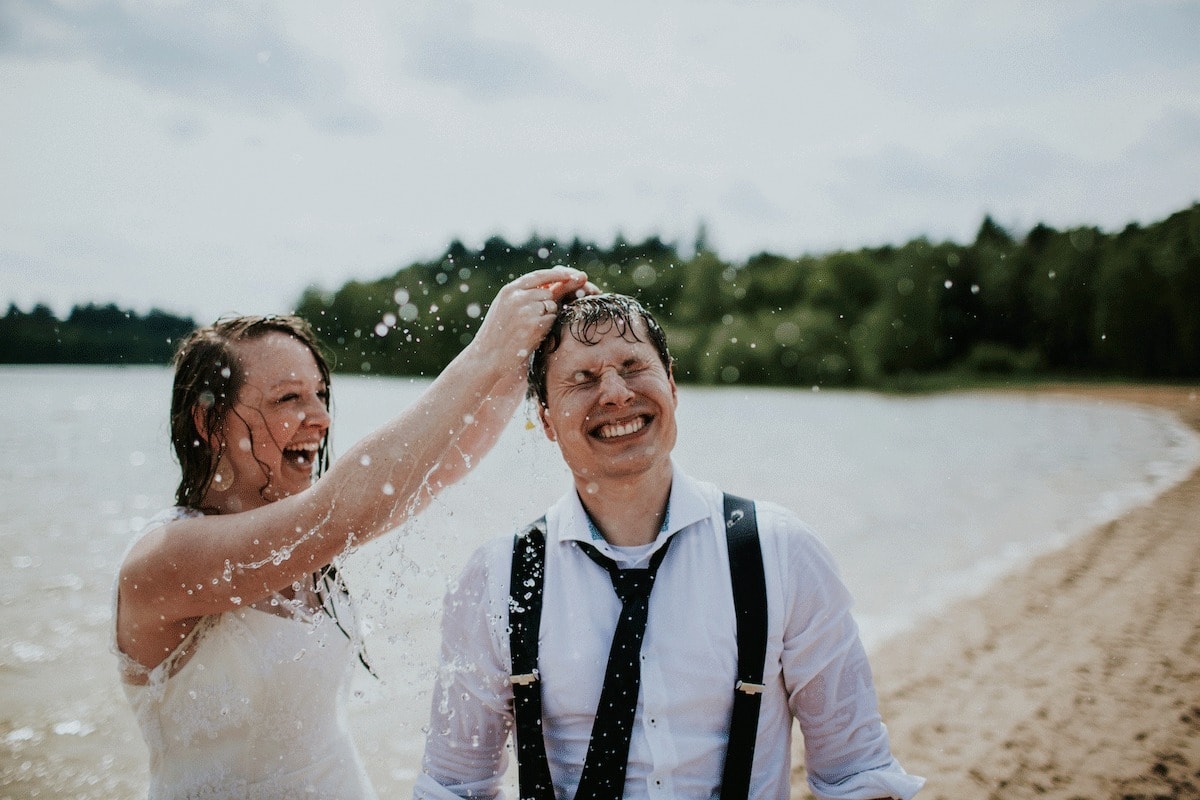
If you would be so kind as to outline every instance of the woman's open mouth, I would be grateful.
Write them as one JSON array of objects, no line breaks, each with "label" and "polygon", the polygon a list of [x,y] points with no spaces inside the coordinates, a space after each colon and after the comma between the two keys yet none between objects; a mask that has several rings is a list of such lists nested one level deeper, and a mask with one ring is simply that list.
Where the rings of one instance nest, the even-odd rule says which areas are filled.
[{"label": "woman's open mouth", "polygon": [[283,455],[285,459],[293,465],[299,468],[310,468],[315,461],[320,448],[319,443],[307,443],[293,445],[283,449]]}]

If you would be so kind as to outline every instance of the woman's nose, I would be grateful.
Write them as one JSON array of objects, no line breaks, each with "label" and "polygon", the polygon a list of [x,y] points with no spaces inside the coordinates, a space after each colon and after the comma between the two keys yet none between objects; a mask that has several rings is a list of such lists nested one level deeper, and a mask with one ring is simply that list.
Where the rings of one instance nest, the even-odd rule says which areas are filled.
[{"label": "woman's nose", "polygon": [[330,426],[331,420],[330,414],[321,400],[312,400],[300,413],[301,423],[305,425],[318,426],[326,429]]}]

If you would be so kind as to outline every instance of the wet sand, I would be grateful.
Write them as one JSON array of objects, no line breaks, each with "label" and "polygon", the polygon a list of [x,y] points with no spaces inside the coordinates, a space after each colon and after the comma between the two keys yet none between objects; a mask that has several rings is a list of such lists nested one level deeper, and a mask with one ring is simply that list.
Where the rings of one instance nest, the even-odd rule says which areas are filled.
[{"label": "wet sand", "polygon": [[[964,601],[909,634],[883,644],[872,656],[877,688],[895,753],[909,771],[929,779],[920,800],[1048,798],[1054,800],[1093,798],[1200,798],[1200,473],[1199,469],[1159,497],[999,581],[985,595]],[[1063,386],[1048,389],[1105,402],[1143,403],[1170,409],[1200,432],[1200,388]],[[808,798],[802,767],[796,767],[793,795]]]}]

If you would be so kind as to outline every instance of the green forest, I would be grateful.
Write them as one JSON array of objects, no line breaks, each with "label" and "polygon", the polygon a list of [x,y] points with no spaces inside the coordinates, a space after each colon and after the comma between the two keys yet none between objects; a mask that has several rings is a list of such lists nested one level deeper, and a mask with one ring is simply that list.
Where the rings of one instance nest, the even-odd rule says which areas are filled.
[{"label": "green forest", "polygon": [[[576,239],[565,242],[535,236],[518,245],[493,236],[477,251],[454,241],[439,258],[409,265],[379,280],[350,282],[331,292],[313,286],[304,292],[295,310],[312,323],[333,355],[337,371],[395,375],[436,375],[473,336],[495,291],[513,276],[540,266],[566,264],[584,269],[601,288],[635,295],[658,317],[668,335],[679,381],[688,383],[891,388],[925,385],[931,380],[1099,379],[1186,382],[1200,378],[1200,203],[1152,224],[1107,233],[1092,226],[1058,230],[1039,224],[1019,238],[985,217],[972,243],[935,242],[920,238],[898,245],[793,257],[764,252],[740,262],[725,261],[707,245],[702,231],[684,256],[679,246],[656,237],[633,243],[619,237],[608,247]],[[0,361],[166,361],[172,339],[192,323],[160,313],[144,319],[107,307],[88,306],[61,322],[12,308],[0,322]]]},{"label": "green forest", "polygon": [[28,312],[23,312],[14,305],[10,305],[4,317],[0,318],[0,363],[35,364],[164,364],[170,362],[177,340],[197,326],[193,320],[154,309],[144,317],[111,304],[75,306],[65,320],[59,320],[48,306],[39,303]]}]

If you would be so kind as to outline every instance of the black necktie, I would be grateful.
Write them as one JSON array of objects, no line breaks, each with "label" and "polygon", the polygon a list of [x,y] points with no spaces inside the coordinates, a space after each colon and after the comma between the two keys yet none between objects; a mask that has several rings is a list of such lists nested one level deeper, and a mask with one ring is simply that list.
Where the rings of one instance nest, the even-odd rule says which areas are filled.
[{"label": "black necktie", "polygon": [[652,557],[648,569],[619,569],[614,562],[586,543],[578,544],[590,558],[609,572],[615,591],[622,603],[622,610],[614,633],[601,694],[577,794],[575,800],[619,800],[623,795],[632,730],[640,688],[640,652],[647,622],[649,598],[657,572],[670,544],[669,538]]}]

